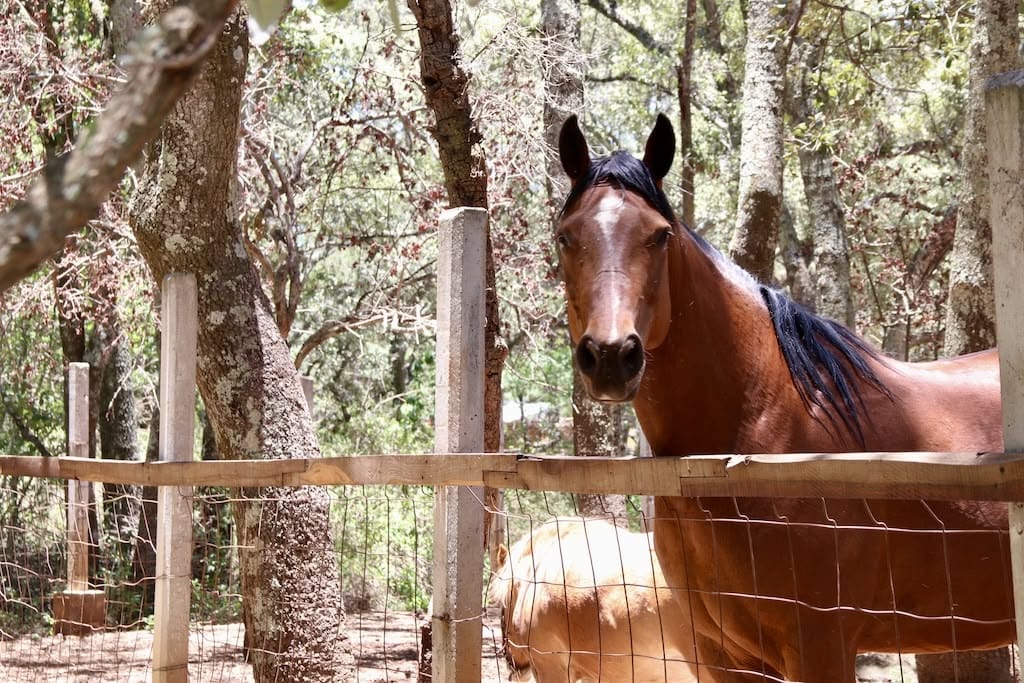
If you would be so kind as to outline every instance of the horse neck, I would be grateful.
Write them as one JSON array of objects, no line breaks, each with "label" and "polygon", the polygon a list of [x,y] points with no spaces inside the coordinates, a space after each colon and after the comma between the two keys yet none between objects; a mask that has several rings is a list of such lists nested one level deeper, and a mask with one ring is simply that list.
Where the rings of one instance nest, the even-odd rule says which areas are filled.
[{"label": "horse neck", "polygon": [[649,352],[649,362],[633,407],[655,454],[672,455],[736,452],[750,421],[763,412],[762,402],[784,394],[790,381],[783,364],[780,368],[775,337],[769,314],[753,280],[720,257],[702,249],[684,229],[680,241],[670,256],[672,323],[664,343]]}]

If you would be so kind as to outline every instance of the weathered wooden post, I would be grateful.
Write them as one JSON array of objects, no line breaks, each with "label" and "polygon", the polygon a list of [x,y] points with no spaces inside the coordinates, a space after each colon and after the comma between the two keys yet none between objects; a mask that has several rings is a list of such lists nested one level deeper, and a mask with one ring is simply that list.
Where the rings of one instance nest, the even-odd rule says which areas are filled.
[{"label": "weathered wooden post", "polygon": [[[153,683],[182,683],[188,680],[188,649],[191,588],[192,516],[193,489],[188,486],[160,486],[158,492],[156,580],[154,614]],[[198,321],[196,280],[193,275],[178,273],[163,278],[161,313],[163,327],[161,336],[159,461],[192,461],[194,444],[196,355]]]},{"label": "weathered wooden post", "polygon": [[[1000,371],[1005,451],[1024,452],[1024,290],[1021,286],[1021,274],[1024,270],[1024,71],[1013,71],[992,78],[986,87],[988,140],[990,213],[998,348],[1000,356]],[[1024,501],[1010,503],[1010,546],[1014,588],[1018,645],[1024,646]]]},{"label": "weathered wooden post", "polygon": [[[460,208],[445,211],[440,216],[438,255],[435,452],[483,452],[485,240],[488,212],[478,208]],[[477,681],[481,680],[483,537],[483,487],[438,487],[435,492],[432,627],[432,673],[434,681]]]},{"label": "weathered wooden post", "polygon": [[[91,483],[86,481],[69,480],[67,484],[67,568],[68,576],[66,589],[53,597],[54,632],[65,635],[85,635],[105,624],[105,593],[101,590],[91,590],[89,584],[90,527],[89,522],[89,511],[91,499]],[[89,458],[89,363],[70,363],[68,370],[68,456]]]}]

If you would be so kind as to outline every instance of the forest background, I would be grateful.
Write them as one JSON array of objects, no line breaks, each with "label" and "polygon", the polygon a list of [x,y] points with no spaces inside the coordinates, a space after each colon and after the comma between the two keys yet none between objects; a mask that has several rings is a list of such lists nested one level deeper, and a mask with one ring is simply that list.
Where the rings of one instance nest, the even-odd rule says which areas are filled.
[{"label": "forest background", "polygon": [[[470,113],[468,177],[483,178],[496,287],[493,348],[508,349],[500,382],[504,449],[545,453],[573,451],[573,377],[552,229],[564,189],[550,142],[553,129],[570,113],[578,113],[596,155],[623,148],[638,154],[657,113],[669,114],[680,136],[680,154],[664,186],[673,204],[692,227],[744,265],[820,312],[842,320],[895,357],[923,361],[990,346],[994,341],[985,192],[981,88],[986,75],[1017,66],[1019,9],[1015,3],[903,0],[785,3],[740,0],[531,2],[496,0],[470,5],[411,1],[407,7],[357,0],[338,13],[298,2],[267,42],[256,47],[229,25],[227,54],[244,69],[236,100],[211,98],[229,111],[193,109],[192,133],[227,122],[238,141],[218,151],[220,164],[188,166],[186,179],[200,186],[209,177],[225,184],[223,211],[240,237],[291,363],[315,385],[315,443],[281,448],[335,455],[431,451],[433,438],[434,297],[437,215],[456,200],[432,78],[423,64],[424,27],[448,11],[456,61],[468,83],[456,102]],[[56,455],[65,451],[64,378],[68,361],[92,364],[93,454],[129,459],[152,457],[157,415],[158,280],[187,238],[167,233],[153,240],[154,206],[188,215],[183,192],[153,200],[175,163],[170,132],[135,163],[97,217],[65,241],[57,258],[0,295],[0,452]],[[20,0],[0,8],[0,206],[23,200],[48,159],[75,147],[126,77],[135,30],[155,16],[148,3]],[[203,457],[243,457],[243,431],[200,378]],[[114,539],[137,531],[139,511],[114,508],[102,519]],[[638,447],[628,416],[615,415],[613,453]],[[367,509],[364,524],[416,528],[400,509],[394,523]],[[0,501],[3,519],[28,514],[21,496]],[[408,607],[425,607],[423,587],[412,585],[399,595]],[[429,559],[410,569],[416,585],[428,574]],[[364,584],[358,600],[373,601],[381,589]]]}]

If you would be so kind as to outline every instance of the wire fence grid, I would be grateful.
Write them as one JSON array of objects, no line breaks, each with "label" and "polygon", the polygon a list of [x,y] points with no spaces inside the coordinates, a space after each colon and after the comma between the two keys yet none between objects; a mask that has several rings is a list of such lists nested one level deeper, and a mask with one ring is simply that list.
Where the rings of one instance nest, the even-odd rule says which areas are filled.
[{"label": "wire fence grid", "polygon": [[[89,588],[103,595],[102,626],[81,624],[68,635],[55,620],[54,598],[66,590],[68,572],[67,487],[64,481],[26,477],[0,476],[0,680],[11,683],[48,682],[138,682],[150,680],[153,637],[156,490],[139,486],[91,484]],[[429,615],[432,577],[433,488],[428,486],[329,486],[335,557],[339,565],[346,616],[345,628],[355,654],[356,681],[405,681],[415,678],[420,657],[420,629]],[[252,681],[245,650],[237,538],[231,503],[242,500],[237,489],[196,486],[193,501],[192,597],[190,611],[190,681]],[[516,540],[548,518],[578,513],[572,495],[510,490],[500,522],[504,537]],[[499,609],[491,605],[483,614],[484,638],[483,666],[486,680],[507,680],[508,669],[503,659]],[[639,508],[634,503],[630,513],[633,525],[641,524]],[[491,571],[485,568],[485,584]]]}]

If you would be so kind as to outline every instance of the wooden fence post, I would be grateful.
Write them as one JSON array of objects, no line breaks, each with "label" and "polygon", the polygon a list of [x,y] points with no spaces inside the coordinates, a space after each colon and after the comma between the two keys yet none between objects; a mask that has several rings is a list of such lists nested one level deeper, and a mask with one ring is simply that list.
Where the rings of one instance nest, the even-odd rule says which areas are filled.
[{"label": "wooden fence post", "polygon": [[[105,593],[100,590],[90,590],[89,581],[90,530],[89,517],[92,484],[87,481],[69,480],[67,484],[67,568],[68,576],[66,590],[53,597],[54,631],[66,635],[84,635],[105,625]],[[70,363],[68,369],[68,456],[80,458],[89,458],[89,363]]]},{"label": "wooden fence post", "polygon": [[[158,489],[157,544],[153,662],[153,683],[178,683],[188,681],[188,652],[191,587],[192,527],[192,486],[163,486]],[[177,273],[163,278],[161,313],[163,328],[161,337],[159,455],[160,461],[189,461],[193,459],[195,420],[195,387],[198,320],[196,282],[193,275]]]},{"label": "wooden fence post", "polygon": [[[1020,285],[1021,274],[1024,270],[1024,136],[1024,71],[1013,71],[991,78],[986,89],[990,215],[998,348],[1000,356],[1000,371],[1005,451],[1024,452],[1024,291]],[[1013,577],[1018,645],[1024,646],[1024,500],[1009,505],[1011,562]]]},{"label": "wooden fence post", "polygon": [[[438,254],[435,452],[479,452],[483,451],[485,241],[488,212],[479,208],[460,208],[445,211],[440,216]],[[432,673],[434,681],[477,681],[481,680],[483,537],[483,487],[438,487],[435,492],[432,627]]]}]

